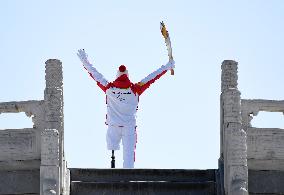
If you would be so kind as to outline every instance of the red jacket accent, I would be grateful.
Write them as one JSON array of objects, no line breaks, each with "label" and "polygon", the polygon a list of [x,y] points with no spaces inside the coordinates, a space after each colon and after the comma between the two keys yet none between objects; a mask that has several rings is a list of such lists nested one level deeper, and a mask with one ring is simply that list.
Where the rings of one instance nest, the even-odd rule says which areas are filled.
[{"label": "red jacket accent", "polygon": [[167,72],[166,70],[164,71],[160,74],[159,74],[153,79],[152,79],[146,83],[142,85],[139,85],[137,82],[134,86],[134,89],[136,93],[140,96],[145,90],[149,88],[151,84],[152,84]]},{"label": "red jacket accent", "polygon": [[[149,88],[151,84],[152,84],[167,72],[168,71],[163,71],[162,73],[157,75],[154,79],[152,79],[146,83],[141,85],[137,83],[135,84],[134,84],[131,82],[126,74],[124,74],[119,77],[114,81],[110,83],[106,86],[104,86],[98,82],[97,83],[97,84],[104,92],[111,87],[121,88],[125,89],[130,87],[134,94],[138,94],[140,96],[145,90]],[[90,76],[94,79],[92,75],[90,73]]]}]

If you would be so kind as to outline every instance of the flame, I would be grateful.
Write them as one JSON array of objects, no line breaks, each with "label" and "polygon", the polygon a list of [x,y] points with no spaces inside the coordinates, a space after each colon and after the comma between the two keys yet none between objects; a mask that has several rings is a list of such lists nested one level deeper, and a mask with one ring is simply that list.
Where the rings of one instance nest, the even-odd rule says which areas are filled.
[{"label": "flame", "polygon": [[161,22],[160,25],[161,32],[165,39],[169,36],[168,32],[164,23],[165,22]]}]

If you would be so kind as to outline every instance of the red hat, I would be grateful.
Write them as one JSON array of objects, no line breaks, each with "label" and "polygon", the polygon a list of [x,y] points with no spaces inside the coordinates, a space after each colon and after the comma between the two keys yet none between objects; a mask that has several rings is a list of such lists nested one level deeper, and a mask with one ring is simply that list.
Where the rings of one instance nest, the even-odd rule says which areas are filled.
[{"label": "red hat", "polygon": [[126,68],[124,65],[121,65],[119,68],[120,73],[121,72],[125,72]]},{"label": "red hat", "polygon": [[120,65],[118,70],[117,73],[117,78],[124,74],[126,74],[128,77],[128,71],[125,65]]}]

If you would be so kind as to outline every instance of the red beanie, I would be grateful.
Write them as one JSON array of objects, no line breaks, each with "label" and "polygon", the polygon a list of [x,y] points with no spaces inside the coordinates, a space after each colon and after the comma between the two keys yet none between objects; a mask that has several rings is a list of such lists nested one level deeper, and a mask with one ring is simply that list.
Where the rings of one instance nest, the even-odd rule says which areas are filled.
[{"label": "red beanie", "polygon": [[126,68],[124,65],[121,65],[119,68],[120,73],[121,72],[125,72]]},{"label": "red beanie", "polygon": [[118,70],[117,73],[117,78],[124,74],[126,74],[128,77],[128,72],[126,66],[124,65],[120,65]]}]

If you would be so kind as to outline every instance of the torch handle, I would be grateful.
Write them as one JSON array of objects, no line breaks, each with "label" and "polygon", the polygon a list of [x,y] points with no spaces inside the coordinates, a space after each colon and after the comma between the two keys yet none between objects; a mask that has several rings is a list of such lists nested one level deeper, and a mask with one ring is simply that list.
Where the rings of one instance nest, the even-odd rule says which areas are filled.
[{"label": "torch handle", "polygon": [[[169,55],[169,60],[173,60],[173,57],[171,52]],[[169,70],[171,71],[171,75],[174,75],[174,69]]]}]

